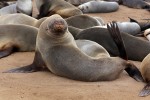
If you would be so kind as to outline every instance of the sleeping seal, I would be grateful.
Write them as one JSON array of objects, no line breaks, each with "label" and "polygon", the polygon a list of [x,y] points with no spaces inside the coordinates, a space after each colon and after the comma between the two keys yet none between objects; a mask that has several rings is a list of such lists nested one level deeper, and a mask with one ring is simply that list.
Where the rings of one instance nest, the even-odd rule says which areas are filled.
[{"label": "sleeping seal", "polygon": [[86,3],[85,3],[78,6],[79,9],[84,13],[107,13],[117,11],[119,7],[118,3],[114,2],[99,1],[91,1]]}]

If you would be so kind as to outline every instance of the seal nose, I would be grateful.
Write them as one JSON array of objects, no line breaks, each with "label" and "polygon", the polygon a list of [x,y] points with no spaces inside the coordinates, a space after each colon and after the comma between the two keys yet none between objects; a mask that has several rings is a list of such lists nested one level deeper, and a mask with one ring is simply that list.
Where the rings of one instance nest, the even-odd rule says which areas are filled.
[{"label": "seal nose", "polygon": [[64,20],[60,19],[56,20],[54,20],[54,21],[49,23],[48,27],[54,35],[63,35],[65,32],[67,28],[67,24]]},{"label": "seal nose", "polygon": [[61,21],[56,21],[55,23],[54,21],[54,26],[53,27],[56,32],[60,32],[64,30],[65,30],[65,26],[63,22]]}]

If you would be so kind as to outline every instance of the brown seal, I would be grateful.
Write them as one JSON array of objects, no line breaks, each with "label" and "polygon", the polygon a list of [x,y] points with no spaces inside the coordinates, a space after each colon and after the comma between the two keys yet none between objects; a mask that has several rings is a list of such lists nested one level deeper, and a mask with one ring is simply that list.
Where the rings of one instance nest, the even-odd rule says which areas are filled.
[{"label": "brown seal", "polygon": [[55,14],[58,14],[65,18],[76,15],[78,15],[82,14],[82,11],[81,11],[76,7],[69,3],[63,0],[35,0],[37,8],[39,12],[39,14],[37,18],[39,19],[40,18],[48,16]]},{"label": "brown seal", "polygon": [[147,84],[142,90],[139,95],[140,96],[145,96],[150,95],[150,54],[148,54],[144,59],[141,64],[140,69],[143,77],[147,83]]},{"label": "brown seal", "polygon": [[[34,60],[32,64],[28,66],[22,67],[17,69],[13,69],[5,72],[31,72],[46,69],[46,68],[56,75],[76,80],[87,81],[110,81],[115,79],[119,77],[119,76],[123,71],[125,69],[131,77],[132,77],[139,81],[143,81],[142,77],[138,69],[131,63],[118,57],[107,57],[99,56],[93,57],[89,56],[78,48],[74,40],[73,36],[69,33],[67,24],[65,20],[61,17],[58,15],[52,15],[43,22],[40,27],[39,30],[36,43],[36,51]],[[120,44],[118,46],[120,51],[122,52],[121,56],[126,59],[127,58],[123,44],[123,42],[119,42],[122,40],[120,34],[117,39],[118,40],[113,40]],[[114,33],[110,27],[110,31],[111,31],[113,35]],[[111,27],[116,28],[114,24]],[[121,40],[118,42],[116,41]]]},{"label": "brown seal", "polygon": [[35,50],[36,38],[38,31],[38,29],[34,27],[25,25],[0,25],[0,58],[10,55],[12,52],[21,51],[33,51]]}]

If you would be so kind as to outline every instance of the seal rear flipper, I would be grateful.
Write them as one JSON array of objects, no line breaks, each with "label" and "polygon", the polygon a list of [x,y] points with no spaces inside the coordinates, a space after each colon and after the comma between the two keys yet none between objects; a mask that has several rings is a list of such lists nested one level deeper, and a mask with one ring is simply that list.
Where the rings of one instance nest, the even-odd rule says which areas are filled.
[{"label": "seal rear flipper", "polygon": [[17,49],[17,47],[15,47],[12,43],[8,43],[6,44],[0,48],[0,58],[1,58],[5,57],[9,55]]},{"label": "seal rear flipper", "polygon": [[140,91],[139,96],[144,97],[150,95],[150,82]]},{"label": "seal rear flipper", "polygon": [[128,60],[128,59],[125,47],[123,40],[121,36],[121,34],[117,25],[117,23],[113,22],[111,24],[110,22],[110,27],[107,23],[107,28],[110,34],[118,48],[121,59],[122,58],[126,60]]},{"label": "seal rear flipper", "polygon": [[129,76],[133,78],[137,81],[140,82],[144,82],[144,80],[141,73],[137,67],[133,64],[130,62],[128,62],[127,67],[126,69],[125,67],[125,71],[129,74]]}]

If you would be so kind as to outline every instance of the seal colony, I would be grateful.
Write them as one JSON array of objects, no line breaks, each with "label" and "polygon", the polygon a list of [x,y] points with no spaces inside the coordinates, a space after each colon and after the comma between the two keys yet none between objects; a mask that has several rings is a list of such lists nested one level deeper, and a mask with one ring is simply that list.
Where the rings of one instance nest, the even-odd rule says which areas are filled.
[{"label": "seal colony", "polygon": [[[76,80],[85,81],[110,81],[115,79],[119,77],[123,70],[126,70],[129,75],[138,81],[143,81],[143,79],[140,72],[139,71],[136,67],[136,66],[129,62],[118,57],[104,57],[99,56],[95,58],[89,56],[81,51],[77,46],[72,35],[69,33],[67,24],[66,22],[61,16],[57,15],[52,15],[43,22],[40,27],[39,30],[37,37],[36,44],[36,51],[34,60],[32,64],[28,66],[22,67],[17,69],[13,69],[5,72],[32,72],[41,70],[45,69],[49,69],[50,71],[56,75]],[[121,37],[122,36],[118,36],[117,40],[115,39],[113,40],[117,43],[119,43],[119,48],[122,58],[127,59],[127,58],[123,44],[123,42],[122,41],[120,45]],[[110,26],[118,29],[116,25],[114,24]],[[112,33],[113,31],[109,26],[109,29]],[[119,42],[117,41],[120,40]]]}]

